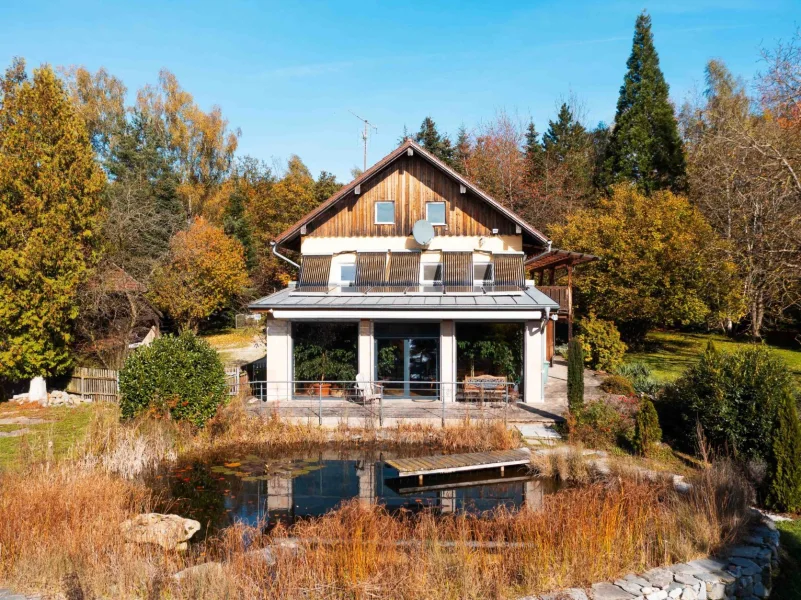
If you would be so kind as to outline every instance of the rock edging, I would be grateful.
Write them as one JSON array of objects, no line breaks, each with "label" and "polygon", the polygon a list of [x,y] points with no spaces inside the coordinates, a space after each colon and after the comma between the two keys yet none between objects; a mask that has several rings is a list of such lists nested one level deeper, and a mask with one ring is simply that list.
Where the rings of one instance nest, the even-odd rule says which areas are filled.
[{"label": "rock edging", "polygon": [[770,595],[773,574],[778,566],[779,532],[771,519],[760,514],[760,522],[739,545],[730,549],[720,557],[712,557],[650,570],[640,575],[630,574],[613,582],[601,582],[592,585],[589,595],[583,590],[576,588],[535,596],[528,596],[519,600],[554,600],[563,598],[571,600],[762,600]]}]

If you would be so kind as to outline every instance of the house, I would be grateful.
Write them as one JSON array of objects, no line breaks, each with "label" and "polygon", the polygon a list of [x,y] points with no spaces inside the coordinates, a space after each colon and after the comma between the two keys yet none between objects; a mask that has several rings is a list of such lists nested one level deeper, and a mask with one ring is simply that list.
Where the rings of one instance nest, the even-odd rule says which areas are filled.
[{"label": "house", "polygon": [[[285,289],[252,303],[250,309],[265,314],[267,347],[266,396],[272,399],[290,398],[304,391],[297,383],[294,347],[296,334],[314,332],[323,323],[341,323],[352,328],[355,345],[355,370],[362,379],[383,383],[387,395],[405,398],[434,398],[450,401],[470,399],[465,381],[475,376],[476,362],[483,363],[483,375],[504,380],[503,395],[530,404],[542,403],[554,336],[547,337],[548,325],[557,319],[561,305],[526,278],[526,263],[538,257],[554,256],[549,238],[408,138],[399,147],[277,237],[272,252],[298,267],[299,278]],[[480,352],[489,346],[474,343],[484,334],[507,359],[489,359]],[[558,251],[561,266],[585,256]],[[299,265],[285,255],[287,250],[300,255]],[[506,373],[490,372],[504,361]]]}]

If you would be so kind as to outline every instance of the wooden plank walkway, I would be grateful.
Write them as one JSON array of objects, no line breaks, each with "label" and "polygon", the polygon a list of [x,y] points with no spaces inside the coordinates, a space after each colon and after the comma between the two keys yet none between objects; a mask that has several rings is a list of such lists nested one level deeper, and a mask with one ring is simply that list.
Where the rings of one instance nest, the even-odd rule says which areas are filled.
[{"label": "wooden plank walkway", "polygon": [[385,463],[399,472],[399,477],[418,476],[459,472],[482,469],[498,468],[515,465],[522,465],[530,463],[531,455],[529,449],[518,449],[516,450],[496,451],[460,454],[433,456],[417,458],[395,459],[386,460]]}]

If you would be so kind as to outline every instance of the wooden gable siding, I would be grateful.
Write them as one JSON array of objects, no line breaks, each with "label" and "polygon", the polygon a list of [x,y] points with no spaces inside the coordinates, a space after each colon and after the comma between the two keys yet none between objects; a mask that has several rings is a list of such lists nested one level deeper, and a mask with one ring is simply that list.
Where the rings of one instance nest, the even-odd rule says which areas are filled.
[{"label": "wooden gable siding", "polygon": [[[459,183],[430,163],[415,156],[406,156],[394,162],[361,186],[361,195],[356,195],[352,192],[318,217],[307,228],[307,235],[319,237],[381,237],[410,235],[415,222],[425,218],[425,203],[430,202],[446,202],[446,227],[437,227],[437,235],[466,236],[492,235],[492,229],[497,229],[499,235],[512,235],[516,233],[515,224],[491,206],[471,193],[461,195]],[[395,201],[395,223],[391,225],[375,225],[375,203],[380,201]]]}]

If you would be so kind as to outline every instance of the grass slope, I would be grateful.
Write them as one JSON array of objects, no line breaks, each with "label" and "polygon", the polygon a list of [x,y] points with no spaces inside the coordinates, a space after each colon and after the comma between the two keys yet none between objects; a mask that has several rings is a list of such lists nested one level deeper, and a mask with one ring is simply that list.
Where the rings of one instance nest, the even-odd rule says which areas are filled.
[{"label": "grass slope", "polygon": [[[626,353],[626,362],[640,361],[651,367],[655,377],[663,381],[672,381],[679,377],[685,369],[696,362],[710,340],[714,342],[720,351],[729,352],[748,345],[749,342],[737,341],[718,334],[710,334],[654,331],[648,334],[646,341],[647,347],[646,351]],[[799,382],[801,382],[801,351],[773,346],[768,346],[786,362]]]},{"label": "grass slope", "polygon": [[781,533],[782,559],[779,576],[774,581],[774,586],[770,598],[774,600],[798,600],[801,596],[801,519],[781,522],[777,524]]}]

